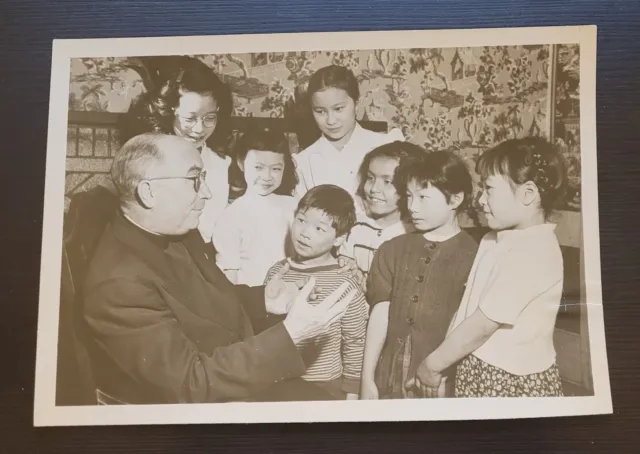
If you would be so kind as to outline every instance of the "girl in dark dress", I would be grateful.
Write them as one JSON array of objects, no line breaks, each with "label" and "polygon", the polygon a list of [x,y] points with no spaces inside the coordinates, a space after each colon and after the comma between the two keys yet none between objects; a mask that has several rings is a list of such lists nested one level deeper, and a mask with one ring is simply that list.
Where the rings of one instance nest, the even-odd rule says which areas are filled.
[{"label": "girl in dark dress", "polygon": [[459,226],[458,215],[466,206],[472,195],[472,180],[465,163],[454,154],[447,152],[434,152],[426,155],[424,162],[398,170],[398,193],[403,195],[416,231],[399,236],[382,244],[374,257],[367,283],[367,298],[372,308],[367,334],[361,385],[361,399],[394,398],[413,397],[413,390],[403,386],[409,377],[414,376],[421,361],[443,341],[450,323],[460,303],[467,278],[477,250],[477,243]]}]

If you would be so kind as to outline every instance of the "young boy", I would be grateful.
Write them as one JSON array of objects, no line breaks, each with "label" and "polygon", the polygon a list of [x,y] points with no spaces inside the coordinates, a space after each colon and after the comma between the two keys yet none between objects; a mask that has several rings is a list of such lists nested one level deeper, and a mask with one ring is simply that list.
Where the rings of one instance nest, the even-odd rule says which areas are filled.
[{"label": "young boy", "polygon": [[295,282],[313,276],[320,291],[315,303],[319,303],[346,280],[351,282],[357,293],[341,320],[330,326],[326,332],[298,346],[308,367],[302,378],[324,388],[337,399],[357,399],[358,397],[369,308],[364,296],[356,282],[349,274],[337,272],[340,268],[332,252],[340,246],[355,222],[355,208],[353,199],[347,191],[335,185],[319,185],[309,190],[301,199],[296,210],[291,232],[294,255],[275,264],[268,272],[266,282],[288,261],[290,267],[284,277],[285,281]]}]

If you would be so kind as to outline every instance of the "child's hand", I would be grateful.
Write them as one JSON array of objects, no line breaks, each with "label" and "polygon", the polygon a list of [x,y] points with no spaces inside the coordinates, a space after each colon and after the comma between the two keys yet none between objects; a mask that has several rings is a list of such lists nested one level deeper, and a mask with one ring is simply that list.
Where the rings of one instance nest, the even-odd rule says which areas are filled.
[{"label": "child's hand", "polygon": [[438,398],[442,398],[446,397],[447,383],[447,381],[448,377],[444,376],[440,386],[437,392],[437,396]]},{"label": "child's hand", "polygon": [[342,255],[338,257],[338,265],[340,266],[339,273],[349,273],[356,281],[364,294],[366,291],[366,278],[363,272],[359,268],[356,263],[354,259]]},{"label": "child's hand", "polygon": [[361,385],[360,400],[379,400],[379,395],[378,388],[373,380],[362,380]]},{"label": "child's hand", "polygon": [[[284,281],[284,275],[290,270],[290,266],[287,261],[281,269],[272,276],[265,286],[265,304],[267,312],[277,315],[283,315],[288,313],[291,305],[308,280],[299,281],[294,283]],[[316,286],[312,290],[308,300],[314,301],[322,290],[320,287]]]},{"label": "child's hand", "polygon": [[444,396],[444,391],[443,376],[440,372],[435,370],[430,366],[429,357],[427,357],[418,367],[415,378],[409,379],[405,385],[405,389],[416,388],[423,397],[435,398]]}]

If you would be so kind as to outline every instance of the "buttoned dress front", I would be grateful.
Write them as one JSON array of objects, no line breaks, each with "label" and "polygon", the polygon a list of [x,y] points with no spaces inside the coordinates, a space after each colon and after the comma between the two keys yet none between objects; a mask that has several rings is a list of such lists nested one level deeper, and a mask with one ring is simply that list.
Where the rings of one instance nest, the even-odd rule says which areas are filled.
[{"label": "buttoned dress front", "polygon": [[407,378],[415,375],[418,366],[444,339],[452,319],[459,306],[477,249],[477,244],[464,230],[452,237],[442,242],[429,241],[419,232],[399,236],[381,245],[374,257],[369,274],[367,288],[367,299],[372,306],[385,301],[390,302],[387,336],[376,370],[376,383],[381,398],[408,398],[404,385]]}]

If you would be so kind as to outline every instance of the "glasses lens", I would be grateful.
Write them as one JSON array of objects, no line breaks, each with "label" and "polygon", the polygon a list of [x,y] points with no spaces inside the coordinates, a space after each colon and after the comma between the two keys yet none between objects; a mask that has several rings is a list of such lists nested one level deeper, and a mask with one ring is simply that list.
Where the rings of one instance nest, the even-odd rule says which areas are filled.
[{"label": "glasses lens", "polygon": [[206,171],[201,171],[195,179],[194,182],[194,187],[196,192],[199,192],[202,184],[204,182],[206,175]]},{"label": "glasses lens", "polygon": [[184,127],[190,128],[194,126],[196,124],[197,120],[192,118],[180,117],[180,119]]},{"label": "glasses lens", "polygon": [[203,123],[205,127],[210,127],[208,128],[215,126],[215,125],[217,121],[217,116],[213,115],[212,116],[208,116],[203,119]]}]

